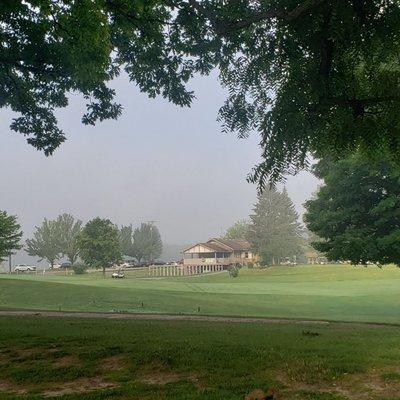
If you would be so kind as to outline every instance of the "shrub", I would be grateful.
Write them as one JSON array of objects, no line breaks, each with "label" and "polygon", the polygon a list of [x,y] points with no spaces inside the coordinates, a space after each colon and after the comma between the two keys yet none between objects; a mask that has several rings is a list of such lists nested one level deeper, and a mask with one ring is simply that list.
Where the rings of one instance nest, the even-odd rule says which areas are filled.
[{"label": "shrub", "polygon": [[230,277],[234,278],[238,277],[239,273],[239,268],[235,267],[233,267],[228,270],[229,274]]},{"label": "shrub", "polygon": [[72,268],[75,274],[84,274],[86,272],[87,268],[87,266],[83,264],[76,264],[72,266]]}]

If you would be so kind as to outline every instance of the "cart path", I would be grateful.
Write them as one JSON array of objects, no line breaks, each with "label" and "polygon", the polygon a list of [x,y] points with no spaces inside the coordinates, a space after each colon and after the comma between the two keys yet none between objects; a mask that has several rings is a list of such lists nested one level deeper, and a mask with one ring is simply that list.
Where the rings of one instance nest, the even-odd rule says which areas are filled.
[{"label": "cart path", "polygon": [[60,318],[64,317],[73,318],[96,318],[113,319],[134,320],[157,321],[191,321],[208,322],[239,323],[280,324],[311,325],[323,326],[340,324],[345,325],[360,326],[377,327],[388,326],[400,328],[400,324],[390,323],[357,322],[341,321],[315,320],[300,319],[280,318],[250,317],[217,316],[197,315],[185,315],[137,313],[99,312],[60,311],[38,310],[17,310],[0,310],[0,317],[11,316],[53,317]]}]

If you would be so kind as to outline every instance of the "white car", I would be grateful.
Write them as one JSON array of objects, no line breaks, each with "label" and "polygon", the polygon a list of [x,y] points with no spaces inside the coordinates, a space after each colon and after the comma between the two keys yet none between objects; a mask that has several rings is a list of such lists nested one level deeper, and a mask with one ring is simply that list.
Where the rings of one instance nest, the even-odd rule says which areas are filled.
[{"label": "white car", "polygon": [[36,267],[34,266],[29,266],[25,264],[19,264],[14,267],[14,272],[26,272],[35,271],[36,269]]}]

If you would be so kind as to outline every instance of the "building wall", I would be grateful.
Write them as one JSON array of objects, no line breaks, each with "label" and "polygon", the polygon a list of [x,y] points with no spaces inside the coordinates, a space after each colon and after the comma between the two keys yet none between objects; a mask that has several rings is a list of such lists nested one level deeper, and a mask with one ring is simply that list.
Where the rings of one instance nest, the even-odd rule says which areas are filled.
[{"label": "building wall", "polygon": [[248,256],[246,259],[246,252],[236,252],[236,254],[232,253],[229,257],[225,258],[218,258],[214,257],[210,258],[205,258],[201,257],[201,252],[198,258],[185,258],[185,256],[183,261],[184,265],[210,265],[214,264],[219,265],[227,265],[239,263],[255,262],[255,258],[253,253],[248,252]]}]

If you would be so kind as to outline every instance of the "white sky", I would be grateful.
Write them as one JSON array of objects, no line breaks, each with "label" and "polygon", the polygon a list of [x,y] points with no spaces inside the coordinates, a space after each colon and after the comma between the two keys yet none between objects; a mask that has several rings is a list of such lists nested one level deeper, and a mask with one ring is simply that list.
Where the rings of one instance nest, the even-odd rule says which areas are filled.
[{"label": "white sky", "polygon": [[[24,138],[8,129],[13,114],[7,110],[0,111],[0,208],[18,216],[27,237],[32,234],[35,225],[39,225],[44,217],[53,218],[66,211],[85,221],[96,216],[107,217],[119,225],[132,223],[137,226],[141,221],[156,220],[165,243],[176,244],[200,241],[219,234],[235,221],[247,217],[256,198],[256,187],[246,182],[246,176],[259,160],[258,134],[253,134],[249,139],[239,140],[232,134],[222,134],[219,124],[216,120],[218,109],[223,104],[224,94],[215,76],[198,78],[191,83],[198,97],[190,109],[177,107],[160,98],[154,100],[141,93],[123,77],[115,81],[114,85],[118,92],[118,99],[125,108],[120,120],[99,123],[94,127],[84,127],[80,121],[84,109],[79,96],[72,96],[69,108],[58,113],[60,124],[66,132],[68,140],[53,156],[48,158],[27,144]],[[302,211],[301,204],[316,190],[317,180],[307,172],[288,179],[287,188],[298,210]]]}]

